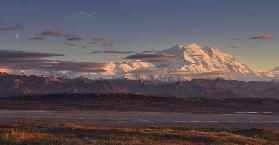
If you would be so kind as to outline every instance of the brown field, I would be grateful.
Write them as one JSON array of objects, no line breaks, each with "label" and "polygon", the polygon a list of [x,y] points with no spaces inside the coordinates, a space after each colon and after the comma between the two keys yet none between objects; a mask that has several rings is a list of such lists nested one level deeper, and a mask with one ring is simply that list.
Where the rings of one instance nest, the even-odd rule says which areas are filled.
[{"label": "brown field", "polygon": [[231,145],[235,144],[246,145],[279,145],[279,103],[278,99],[258,98],[187,98],[165,97],[146,95],[120,94],[105,94],[101,95],[93,94],[77,94],[59,95],[53,95],[0,98],[0,145],[108,145],[206,145],[210,144],[225,145]]},{"label": "brown field", "polygon": [[222,144],[226,145],[235,144],[265,145],[268,144],[273,145],[279,144],[279,130],[275,129],[220,129],[206,128],[202,129],[179,127],[136,127],[91,125],[74,122],[42,122],[22,123],[19,122],[15,123],[0,123],[0,144],[7,145],[77,145],[96,144],[113,145],[117,144],[121,145],[125,145],[129,144],[134,145],[145,145],[149,144],[156,145],[185,145]]},{"label": "brown field", "polygon": [[210,97],[206,98],[198,97],[183,97],[159,96],[155,95],[133,94],[55,94],[51,95],[28,96],[16,97],[8,97],[0,98],[0,110],[51,110],[55,111],[59,110],[63,110],[96,111],[125,111],[154,112],[181,112],[185,113],[212,114],[219,114],[241,112],[269,112],[269,114],[279,114],[279,100],[275,98],[218,98]]}]

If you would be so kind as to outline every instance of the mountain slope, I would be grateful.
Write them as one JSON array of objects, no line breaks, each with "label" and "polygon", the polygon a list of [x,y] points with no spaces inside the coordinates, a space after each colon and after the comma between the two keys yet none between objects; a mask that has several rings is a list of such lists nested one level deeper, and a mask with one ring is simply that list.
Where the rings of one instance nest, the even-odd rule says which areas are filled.
[{"label": "mountain slope", "polygon": [[266,77],[273,78],[277,79],[276,78],[278,79],[279,77],[279,67],[277,67],[265,73]]},{"label": "mountain slope", "polygon": [[242,64],[230,55],[220,51],[219,49],[206,47],[207,48],[204,48],[196,44],[189,44],[184,46],[182,45],[178,45],[164,51],[162,52],[176,56],[176,59],[170,63],[169,67],[172,68],[190,73],[207,73],[211,72],[222,73],[228,73],[236,75],[248,75],[257,76],[257,74],[245,65]]},{"label": "mountain slope", "polygon": [[168,80],[173,79],[175,80],[180,79],[189,80],[195,78],[216,78],[221,77],[230,79],[253,80],[262,77],[258,73],[252,70],[248,67],[246,65],[242,64],[230,55],[219,50],[220,49],[206,47],[204,48],[196,44],[189,44],[187,45],[177,45],[169,49],[157,52],[153,55],[162,56],[171,56],[171,59],[155,60],[157,61],[151,59],[147,60],[143,58],[142,60],[133,60],[130,62],[112,62],[107,64],[105,68],[106,72],[102,73],[103,76],[110,75],[116,77],[123,77],[131,79],[166,79]]},{"label": "mountain slope", "polygon": [[107,71],[101,74],[106,75],[110,75],[121,76],[125,76],[125,74],[130,72],[133,71],[142,69],[149,68],[153,67],[153,65],[147,62],[139,61],[141,60],[135,60],[137,61],[133,61],[126,63],[128,62],[112,62],[106,65],[104,69]]}]

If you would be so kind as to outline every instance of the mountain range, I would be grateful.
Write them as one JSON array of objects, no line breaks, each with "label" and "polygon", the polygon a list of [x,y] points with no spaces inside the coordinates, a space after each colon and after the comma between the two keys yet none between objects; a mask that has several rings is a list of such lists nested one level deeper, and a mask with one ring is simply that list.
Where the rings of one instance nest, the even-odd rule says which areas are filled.
[{"label": "mountain range", "polygon": [[181,45],[177,45],[165,50],[161,51],[145,53],[139,53],[128,56],[126,59],[131,59],[127,62],[111,62],[105,65],[104,72],[96,73],[79,73],[67,72],[63,74],[69,78],[73,78],[81,76],[86,77],[91,79],[102,78],[124,78],[134,80],[159,80],[166,81],[189,80],[196,78],[207,79],[223,78],[233,80],[242,80],[246,81],[261,80],[268,80],[273,79],[279,77],[279,68],[264,73],[260,73],[251,69],[246,65],[241,63],[232,56],[216,48],[207,47],[203,47],[192,43],[193,44]]},{"label": "mountain range", "polygon": [[[246,65],[240,62],[232,56],[216,48],[207,47],[203,47],[197,44],[192,43],[185,45],[176,45],[168,49],[160,51],[149,51],[133,54],[126,57],[127,62],[119,62],[115,61],[105,64],[101,72],[90,72],[84,73],[69,71],[36,72],[35,74],[42,76],[56,76],[56,77],[72,79],[79,77],[85,77],[91,79],[119,79],[142,80],[156,80],[172,82],[181,80],[204,79],[211,79],[222,78],[230,80],[253,81],[267,81],[279,78],[279,67],[278,67],[266,72],[258,72],[250,68]],[[5,72],[5,69],[0,69],[0,71]]]},{"label": "mountain range", "polygon": [[141,94],[149,94],[161,96],[188,97],[198,97],[221,98],[234,98],[238,97],[245,98],[279,98],[279,82],[273,81],[266,82],[252,81],[249,82],[233,80],[225,80],[220,78],[211,80],[201,79],[193,79],[189,81],[166,82],[160,81],[136,80],[120,79],[103,79],[93,80],[85,78],[65,79],[55,77],[51,77],[16,75],[12,75],[4,73],[0,73],[0,97],[32,95],[59,94],[101,94],[108,93]]}]

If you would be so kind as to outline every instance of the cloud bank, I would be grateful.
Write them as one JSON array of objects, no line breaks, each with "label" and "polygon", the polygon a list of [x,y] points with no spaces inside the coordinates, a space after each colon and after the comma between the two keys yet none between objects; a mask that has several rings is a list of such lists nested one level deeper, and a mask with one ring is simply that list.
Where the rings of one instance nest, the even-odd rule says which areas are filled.
[{"label": "cloud bank", "polygon": [[82,38],[74,34],[68,34],[64,35],[64,36],[67,42],[68,41],[79,41],[84,40]]},{"label": "cloud bank", "polygon": [[162,53],[148,54],[150,53],[138,53],[136,54],[127,56],[125,59],[141,60],[146,61],[152,62],[159,61],[166,61],[171,60],[175,58],[173,55]]},{"label": "cloud bank", "polygon": [[44,36],[47,36],[58,37],[62,34],[61,33],[59,29],[53,28],[54,29],[50,29],[42,32],[38,35]]},{"label": "cloud bank", "polygon": [[65,56],[62,54],[50,53],[30,52],[22,51],[0,50],[0,67],[9,68],[7,69],[16,70],[28,70],[49,71],[64,71],[85,72],[100,72],[105,71],[101,68],[103,68],[105,64],[101,63],[89,62],[77,62],[73,61],[51,60],[47,58],[58,56]]},{"label": "cloud bank", "polygon": [[91,44],[99,45],[105,47],[109,47],[114,46],[115,41],[110,40],[106,38],[100,37],[95,37],[97,38],[93,38],[91,42]]},{"label": "cloud bank", "polygon": [[250,39],[255,39],[268,40],[272,39],[272,36],[270,34],[266,33],[263,34],[258,36],[255,36],[248,38]]},{"label": "cloud bank", "polygon": [[106,50],[102,51],[94,51],[90,53],[97,54],[101,53],[108,54],[130,54],[135,52],[133,51],[128,51],[114,50]]},{"label": "cloud bank", "polygon": [[24,29],[22,25],[18,24],[13,24],[15,25],[3,25],[1,26],[0,24],[0,32],[9,31],[20,31]]}]

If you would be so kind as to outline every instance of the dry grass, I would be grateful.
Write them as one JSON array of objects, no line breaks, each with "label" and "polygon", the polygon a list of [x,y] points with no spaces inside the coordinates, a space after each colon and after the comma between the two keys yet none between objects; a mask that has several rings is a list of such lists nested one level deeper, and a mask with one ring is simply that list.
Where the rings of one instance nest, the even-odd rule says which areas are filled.
[{"label": "dry grass", "polygon": [[238,144],[258,145],[273,144],[279,144],[279,134],[278,130],[262,130],[254,129],[244,130],[214,129],[196,129],[180,128],[152,127],[148,128],[122,127],[96,126],[90,126],[77,123],[69,122],[67,123],[57,123],[43,124],[39,123],[25,124],[10,124],[0,125],[0,144],[7,145],[20,145],[24,144],[33,145],[37,144],[44,145],[84,145],[88,144],[120,145],[146,145],[150,144],[155,145],[188,145],[221,144],[225,145]]},{"label": "dry grass", "polygon": [[53,137],[49,134],[45,133],[37,133],[21,132],[15,132],[13,131],[9,132],[9,131],[5,133],[2,133],[0,138],[2,139],[0,140],[10,140],[19,141],[28,140],[37,139],[41,139],[45,138],[45,139]]}]

